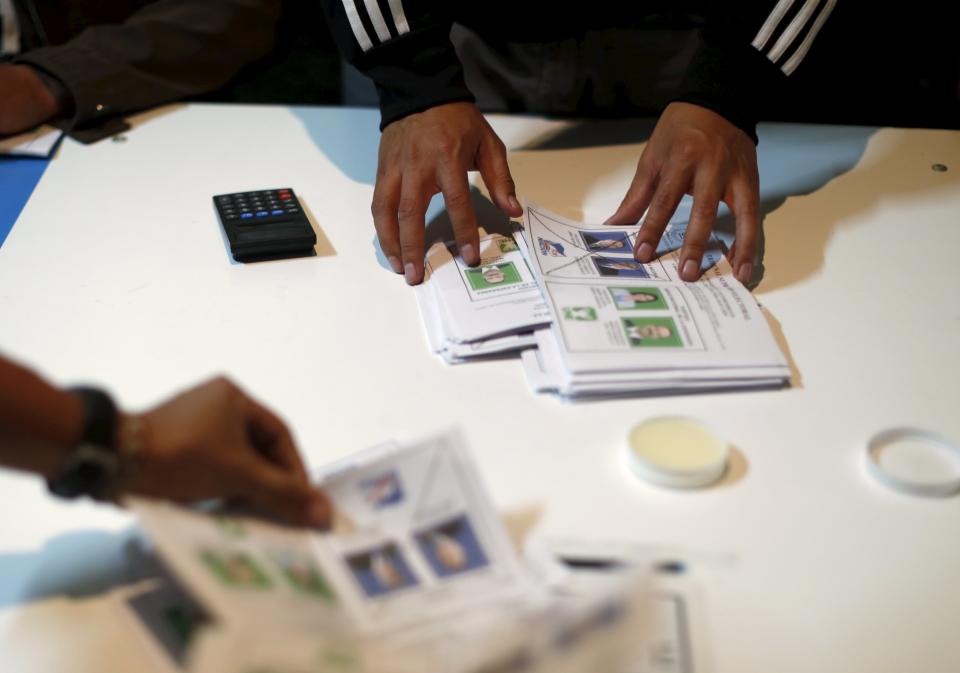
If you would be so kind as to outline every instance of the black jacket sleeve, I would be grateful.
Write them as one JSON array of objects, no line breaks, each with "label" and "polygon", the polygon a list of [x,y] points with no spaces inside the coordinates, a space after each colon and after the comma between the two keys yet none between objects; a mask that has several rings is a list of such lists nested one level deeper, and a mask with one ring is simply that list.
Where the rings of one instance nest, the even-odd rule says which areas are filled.
[{"label": "black jacket sleeve", "polygon": [[263,56],[272,48],[282,0],[158,0],[137,12],[122,24],[91,27],[65,44],[33,50],[18,57],[15,62],[30,65],[62,85],[68,103],[72,103],[72,127],[79,128],[95,124],[112,116],[146,108],[212,90],[224,84],[244,66]]},{"label": "black jacket sleeve", "polygon": [[737,3],[715,2],[706,25],[701,31],[701,43],[673,100],[693,103],[715,111],[746,132],[756,142],[756,125],[764,111],[766,101],[774,100],[787,78],[805,57],[819,31],[833,10],[836,0],[795,0],[791,3],[754,0],[746,0]]},{"label": "black jacket sleeve", "polygon": [[345,59],[374,81],[379,94],[381,110],[381,129],[403,117],[444,103],[475,100],[464,82],[463,70],[450,39],[452,19],[439,3],[426,0],[393,0],[383,3],[372,0],[321,0],[335,39]]}]

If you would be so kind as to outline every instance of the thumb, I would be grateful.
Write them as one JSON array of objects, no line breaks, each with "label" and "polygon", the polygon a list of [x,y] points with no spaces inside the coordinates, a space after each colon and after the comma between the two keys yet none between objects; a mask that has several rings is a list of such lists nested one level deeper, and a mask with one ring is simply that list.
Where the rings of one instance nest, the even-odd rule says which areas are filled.
[{"label": "thumb", "polygon": [[522,207],[516,197],[515,185],[510,172],[506,155],[506,149],[503,143],[491,129],[481,142],[476,159],[476,166],[494,202],[501,211],[512,217],[519,217],[523,212]]},{"label": "thumb", "polygon": [[326,495],[313,487],[299,475],[286,472],[263,459],[255,458],[238,465],[235,477],[237,484],[236,494],[263,510],[279,517],[288,523],[324,529],[329,528],[332,515],[332,506]]}]

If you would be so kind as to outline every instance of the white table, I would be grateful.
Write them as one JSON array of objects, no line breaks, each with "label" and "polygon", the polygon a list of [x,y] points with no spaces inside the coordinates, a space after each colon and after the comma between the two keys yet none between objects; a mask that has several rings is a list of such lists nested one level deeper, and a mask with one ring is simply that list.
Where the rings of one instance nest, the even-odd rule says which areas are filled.
[{"label": "white table", "polygon": [[[172,107],[140,117],[125,143],[63,144],[0,252],[0,349],[62,383],[96,381],[114,391],[125,406],[142,407],[204,377],[224,371],[279,410],[292,423],[309,463],[315,467],[386,438],[413,438],[453,424],[462,426],[499,506],[541,505],[545,529],[554,535],[627,540],[720,554],[732,561],[701,576],[711,669],[726,673],[960,671],[960,497],[926,500],[890,492],[865,473],[861,452],[870,434],[893,425],[916,425],[960,441],[960,272],[960,132],[769,125],[760,128],[768,273],[756,293],[776,319],[797,372],[791,390],[647,399],[572,405],[528,392],[520,367],[514,360],[449,368],[428,353],[412,291],[377,262],[368,212],[377,138],[375,113],[363,110],[195,105]],[[116,633],[68,618],[55,587],[105,568],[130,517],[107,507],[54,502],[34,478],[0,474],[0,669],[134,671],[108,644]],[[511,152],[511,165],[521,194],[569,216],[600,220],[613,211],[629,182],[641,145],[618,134],[618,123],[587,127],[533,118],[492,117]],[[661,413],[688,413],[710,422],[737,447],[745,462],[720,486],[700,492],[671,492],[639,483],[621,461],[625,434],[638,419]],[[317,257],[251,265],[231,264],[209,200],[212,194],[286,185],[296,188],[322,232]],[[62,666],[56,657],[69,650],[63,634],[88,645],[89,654]],[[569,148],[585,138],[613,144]]]}]

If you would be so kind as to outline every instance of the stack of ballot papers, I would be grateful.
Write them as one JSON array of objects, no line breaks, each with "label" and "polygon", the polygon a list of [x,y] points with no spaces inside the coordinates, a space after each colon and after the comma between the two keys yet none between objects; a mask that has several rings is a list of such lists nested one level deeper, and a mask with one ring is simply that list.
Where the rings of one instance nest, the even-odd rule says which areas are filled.
[{"label": "stack of ballot papers", "polygon": [[188,509],[138,499],[130,503],[171,574],[196,603],[206,625],[193,638],[183,668],[198,673],[324,673],[328,671],[466,673],[621,671],[635,659],[646,628],[650,595],[645,576],[634,570],[613,573],[601,583],[578,584],[560,566],[519,554],[496,512],[458,433],[448,433],[405,447],[389,444],[367,451],[329,469],[318,483],[331,499],[337,512],[333,530],[327,533],[289,528],[254,517]]},{"label": "stack of ballot papers", "polygon": [[486,357],[501,357],[536,345],[534,330],[550,323],[550,313],[536,282],[513,237],[491,234],[480,239],[480,265],[470,268],[452,252],[453,244],[436,243],[428,252],[425,261],[425,280],[416,289],[418,303],[431,349],[449,363],[459,363]]},{"label": "stack of ballot papers", "polygon": [[522,362],[532,388],[572,398],[632,394],[664,394],[729,389],[785,386],[789,379],[789,369],[761,309],[749,290],[735,279],[720,240],[713,236],[702,261],[703,276],[695,283],[681,281],[678,270],[685,226],[671,226],[664,234],[657,258],[648,264],[636,261],[632,255],[639,227],[588,226],[559,216],[533,204],[527,204],[521,241],[532,270],[551,312],[552,326],[536,331],[536,348],[523,351]]},{"label": "stack of ballot papers", "polygon": [[491,235],[481,238],[481,263],[472,269],[453,253],[453,243],[434,245],[427,253],[425,282],[417,288],[418,302],[431,349],[452,364],[490,356],[519,356],[532,389],[571,398],[664,394],[784,386],[791,374],[762,310],[750,291],[735,279],[725,255],[725,244],[714,234],[702,260],[702,277],[695,283],[681,281],[678,269],[686,223],[675,223],[666,229],[658,248],[658,257],[648,264],[636,261],[632,255],[639,227],[590,226],[561,217],[537,205],[527,203],[524,224],[513,236]]}]

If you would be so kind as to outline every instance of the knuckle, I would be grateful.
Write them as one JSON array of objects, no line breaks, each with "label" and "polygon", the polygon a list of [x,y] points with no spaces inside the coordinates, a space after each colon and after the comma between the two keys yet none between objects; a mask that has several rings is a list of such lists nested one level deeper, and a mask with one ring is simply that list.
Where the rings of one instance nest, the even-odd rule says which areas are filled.
[{"label": "knuckle", "polygon": [[459,144],[455,139],[448,135],[442,135],[434,142],[434,147],[441,157],[448,158],[456,155],[457,153]]},{"label": "knuckle", "polygon": [[397,212],[400,219],[405,220],[414,218],[418,215],[419,205],[418,201],[410,197],[404,197],[399,201]]},{"label": "knuckle", "polygon": [[691,217],[694,220],[710,221],[716,218],[718,210],[718,205],[707,203],[695,203],[692,208]]},{"label": "knuckle", "polygon": [[673,212],[672,203],[669,198],[661,196],[655,196],[651,204],[645,222],[656,228],[661,229],[666,226]]},{"label": "knuckle", "polygon": [[234,392],[238,389],[235,383],[228,377],[225,375],[221,374],[214,377],[211,381],[211,385],[223,392]]},{"label": "knuckle", "polygon": [[444,195],[444,202],[450,207],[457,209],[467,207],[471,202],[470,193],[461,189],[453,189],[447,191]]},{"label": "knuckle", "polygon": [[383,218],[389,216],[389,201],[383,194],[375,194],[371,202],[371,213],[376,218]]},{"label": "knuckle", "polygon": [[694,239],[695,240],[684,241],[684,249],[688,256],[693,256],[700,257],[705,252],[706,246],[702,241]]},{"label": "knuckle", "polygon": [[697,158],[702,154],[703,148],[703,142],[699,137],[694,136],[687,137],[679,141],[675,149],[675,154],[680,158],[686,161],[691,161]]},{"label": "knuckle", "polygon": [[422,248],[417,243],[411,242],[401,243],[401,254],[405,263],[408,262],[413,262],[422,257]]}]

